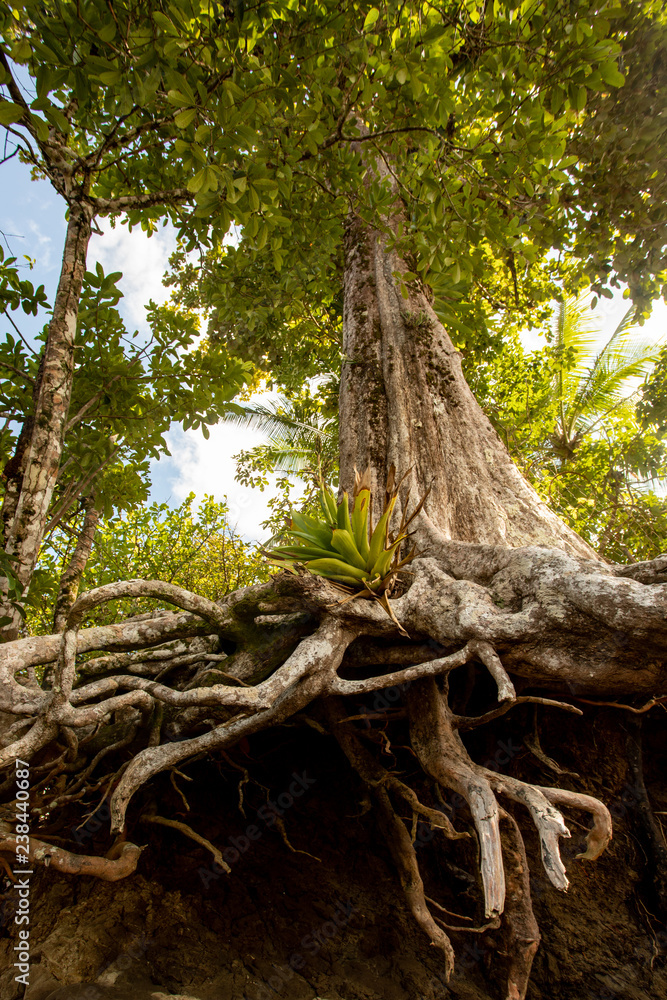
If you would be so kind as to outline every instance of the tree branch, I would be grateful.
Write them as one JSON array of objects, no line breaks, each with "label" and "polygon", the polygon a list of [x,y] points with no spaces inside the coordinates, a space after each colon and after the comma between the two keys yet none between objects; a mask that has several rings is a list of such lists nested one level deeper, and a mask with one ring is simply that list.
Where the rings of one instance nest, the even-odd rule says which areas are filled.
[{"label": "tree branch", "polygon": [[95,210],[96,214],[108,214],[124,212],[166,204],[179,204],[193,200],[195,196],[185,188],[177,188],[169,190],[161,190],[153,192],[147,192],[143,194],[122,196],[114,199],[108,199],[92,196],[89,200]]}]

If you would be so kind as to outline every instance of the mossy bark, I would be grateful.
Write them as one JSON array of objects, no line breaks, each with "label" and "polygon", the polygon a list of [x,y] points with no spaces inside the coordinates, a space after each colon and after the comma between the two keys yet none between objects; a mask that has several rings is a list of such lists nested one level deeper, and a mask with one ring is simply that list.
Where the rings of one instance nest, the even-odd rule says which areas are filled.
[{"label": "mossy bark", "polygon": [[343,365],[340,395],[340,454],[342,486],[350,490],[356,468],[371,467],[375,497],[382,497],[388,468],[393,464],[400,475],[409,470],[413,501],[431,488],[420,530],[422,536],[507,546],[538,545],[555,547],[585,558],[597,559],[595,552],[548,508],[521,474],[464,380],[459,354],[435,312],[424,289],[414,282],[407,284],[408,298],[402,296],[398,277],[408,269],[396,251],[388,249],[388,235],[373,230],[356,217],[349,218],[346,230]]}]

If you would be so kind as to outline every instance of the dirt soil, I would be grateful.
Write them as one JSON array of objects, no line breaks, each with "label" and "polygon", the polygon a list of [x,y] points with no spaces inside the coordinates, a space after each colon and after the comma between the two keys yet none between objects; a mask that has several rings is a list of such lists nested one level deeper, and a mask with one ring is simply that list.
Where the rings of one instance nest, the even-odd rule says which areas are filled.
[{"label": "dirt soil", "polygon": [[[193,762],[182,769],[192,780],[161,775],[134,801],[128,837],[145,846],[136,875],[114,884],[37,870],[32,882],[30,986],[15,982],[16,894],[5,877],[0,944],[0,998],[9,1000],[305,1000],[502,1000],[502,957],[497,934],[454,934],[457,968],[448,986],[442,980],[442,961],[410,917],[364,790],[331,738],[304,724],[255,736],[234,751],[235,769],[227,756]],[[555,784],[601,796],[615,816],[615,835],[609,850],[595,863],[579,861],[587,816],[566,814],[573,836],[562,848],[572,887],[564,895],[551,887],[541,868],[537,841],[526,814],[514,810],[524,832],[531,866],[534,904],[542,935],[528,1000],[654,1000],[667,997],[667,913],[661,912],[653,881],[654,861],[637,805],[636,782],[628,762],[626,714],[612,709],[588,709],[583,719],[539,708],[538,723],[542,751],[568,773],[558,775],[522,742],[533,730],[533,707],[522,707],[467,740],[477,761],[540,784]],[[474,840],[449,842],[422,824],[414,831],[427,893],[452,911],[482,922]],[[644,723],[646,782],[654,811],[667,811],[667,740],[659,708]],[[397,768],[428,798],[399,722],[391,730],[392,746],[376,734],[390,731],[375,723],[368,731],[386,765]],[[142,809],[185,822],[223,850],[232,874],[215,869],[210,852],[172,829],[136,821]],[[78,830],[81,852],[103,853],[109,848],[108,824],[97,819]],[[470,821],[464,811],[453,809],[452,820],[462,830]],[[242,785],[244,814],[239,810],[240,765],[252,779]]]}]

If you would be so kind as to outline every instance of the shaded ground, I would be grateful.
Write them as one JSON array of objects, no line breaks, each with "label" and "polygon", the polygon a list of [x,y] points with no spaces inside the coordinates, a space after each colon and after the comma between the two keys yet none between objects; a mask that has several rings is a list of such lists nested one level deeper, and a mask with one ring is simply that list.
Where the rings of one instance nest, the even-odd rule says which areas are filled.
[{"label": "shaded ground", "polygon": [[[361,787],[331,738],[305,724],[258,735],[235,750],[233,763],[248,770],[251,780],[243,785],[245,818],[239,811],[239,782],[245,776],[225,757],[194,762],[183,769],[194,781],[173,777],[189,803],[190,812],[168,776],[162,774],[135,802],[129,836],[147,846],[134,877],[112,884],[39,870],[32,881],[32,966],[28,991],[14,982],[15,892],[4,878],[0,964],[0,996],[5,1000],[159,1000],[173,996],[210,1000],[501,1000],[502,964],[497,935],[453,934],[458,960],[455,976],[447,988],[440,982],[441,960],[408,916],[390,860]],[[574,837],[562,847],[572,886],[565,896],[550,886],[539,863],[537,842],[526,816],[515,810],[525,835],[533,876],[534,903],[542,935],[529,994],[530,1000],[640,1000],[667,997],[667,918],[653,889],[654,859],[640,818],[635,778],[628,762],[629,717],[620,711],[588,709],[583,720],[539,708],[538,723],[542,750],[572,774],[556,775],[527,749],[522,738],[533,731],[533,707],[522,708],[474,735],[470,744],[476,760],[540,784],[556,784],[601,796],[615,816],[615,836],[607,853],[594,864],[573,860],[583,843],[585,815],[566,816]],[[415,830],[427,893],[449,909],[481,921],[475,841],[448,842],[422,824]],[[660,708],[644,724],[647,785],[655,812],[667,810],[667,789],[663,778],[667,747]],[[132,825],[144,809],[186,822],[224,851],[233,872],[214,871],[211,854],[178,832],[151,824]],[[400,722],[392,724],[390,747],[386,727],[375,719],[367,733],[385,745],[385,765],[419,778]],[[81,851],[103,853],[109,846],[106,823],[80,829]],[[467,813],[453,805],[452,821],[465,830]]]}]

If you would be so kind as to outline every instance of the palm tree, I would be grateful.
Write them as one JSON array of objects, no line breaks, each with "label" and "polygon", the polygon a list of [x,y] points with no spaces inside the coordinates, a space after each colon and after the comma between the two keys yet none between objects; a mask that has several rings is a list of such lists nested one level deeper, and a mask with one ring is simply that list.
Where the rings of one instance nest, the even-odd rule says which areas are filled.
[{"label": "palm tree", "polygon": [[630,307],[602,349],[595,353],[598,334],[586,297],[568,298],[559,305],[555,324],[556,346],[561,356],[561,363],[554,378],[553,388],[557,406],[557,423],[550,437],[552,449],[563,463],[569,461],[584,438],[597,432],[608,417],[622,415],[624,408],[628,409],[628,419],[634,419],[629,403],[636,392],[631,380],[645,375],[658,356],[657,345],[636,337],[635,308]]},{"label": "palm tree", "polygon": [[291,473],[312,484],[318,485],[322,480],[330,482],[337,477],[338,451],[338,416],[327,417],[323,414],[320,404],[308,394],[296,399],[281,395],[265,404],[256,404],[239,407],[236,412],[227,414],[224,421],[243,427],[254,429],[268,434],[268,442],[253,449],[252,454],[263,458],[269,471]]}]

